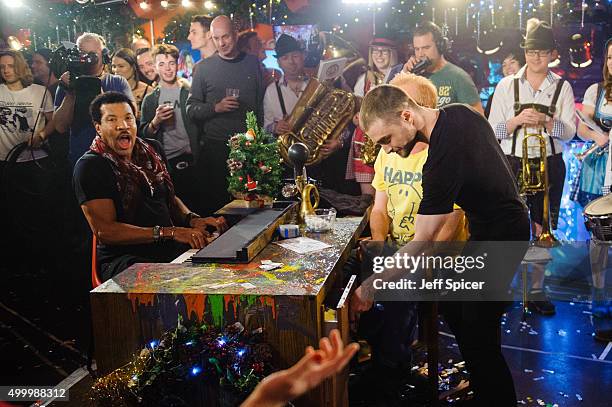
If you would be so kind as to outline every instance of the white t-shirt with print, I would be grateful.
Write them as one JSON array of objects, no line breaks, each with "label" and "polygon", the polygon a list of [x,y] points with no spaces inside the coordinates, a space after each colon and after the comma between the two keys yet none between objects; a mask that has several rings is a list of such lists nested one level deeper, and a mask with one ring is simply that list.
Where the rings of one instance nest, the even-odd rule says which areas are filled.
[{"label": "white t-shirt with print", "polygon": [[[0,160],[5,161],[9,153],[16,145],[29,140],[32,135],[32,130],[36,124],[35,134],[44,129],[46,121],[43,113],[53,112],[53,101],[51,96],[44,86],[33,84],[19,91],[9,90],[6,84],[0,84]],[[39,149],[32,150],[25,150],[17,161],[27,161],[47,156],[47,153]],[[43,96],[45,100],[43,105]]]}]

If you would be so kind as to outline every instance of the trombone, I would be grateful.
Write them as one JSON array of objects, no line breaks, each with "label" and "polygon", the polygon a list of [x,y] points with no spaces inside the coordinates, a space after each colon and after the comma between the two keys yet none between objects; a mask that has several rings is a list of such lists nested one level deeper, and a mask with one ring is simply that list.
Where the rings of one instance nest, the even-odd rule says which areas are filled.
[{"label": "trombone", "polygon": [[[521,173],[519,177],[519,184],[520,194],[524,196],[529,195],[533,195],[539,192],[544,192],[542,222],[542,232],[535,242],[545,247],[551,247],[559,242],[552,232],[550,222],[550,207],[549,186],[547,156],[546,145],[547,141],[546,137],[542,132],[542,126],[538,126],[535,131],[528,132],[526,126],[524,129]],[[529,141],[532,139],[537,140],[537,148],[539,148],[539,155],[531,159],[529,157]]]}]

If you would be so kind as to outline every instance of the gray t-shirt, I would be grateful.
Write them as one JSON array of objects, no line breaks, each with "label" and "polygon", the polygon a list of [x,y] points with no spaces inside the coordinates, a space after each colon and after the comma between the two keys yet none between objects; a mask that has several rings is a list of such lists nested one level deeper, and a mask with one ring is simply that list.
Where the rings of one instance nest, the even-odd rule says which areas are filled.
[{"label": "gray t-shirt", "polygon": [[174,107],[174,117],[162,123],[162,130],[164,151],[168,159],[174,158],[182,154],[191,153],[189,138],[182,118],[180,103],[180,87],[167,88],[161,87],[160,92],[159,104],[162,105],[169,103]]},{"label": "gray t-shirt", "polygon": [[[242,53],[234,59],[230,60],[223,59],[217,54],[199,61],[194,68],[193,80],[191,88],[191,93],[187,101],[187,110],[190,117],[201,126],[204,138],[220,141],[226,141],[235,134],[246,131],[245,119],[247,111],[253,111],[256,115],[259,123],[263,123],[263,99],[264,91],[261,64],[255,56]],[[239,108],[229,112],[219,113],[215,112],[215,104],[226,97],[227,88],[239,89]]]}]

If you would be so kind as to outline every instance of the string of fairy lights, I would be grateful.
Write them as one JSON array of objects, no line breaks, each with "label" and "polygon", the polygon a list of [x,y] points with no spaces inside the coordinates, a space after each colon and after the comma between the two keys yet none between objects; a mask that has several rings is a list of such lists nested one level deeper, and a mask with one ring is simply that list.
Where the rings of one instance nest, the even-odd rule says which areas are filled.
[{"label": "string of fairy lights", "polygon": [[[292,13],[282,0],[257,0],[241,6],[248,23],[245,27],[253,29],[258,22],[275,25],[312,24],[314,19],[321,29],[334,31],[339,34],[348,34],[354,27],[364,25],[373,27],[373,33],[401,33],[407,31],[422,19],[429,19],[442,26],[447,36],[451,37],[466,34],[472,34],[478,39],[489,32],[498,28],[523,28],[530,17],[537,17],[554,25],[580,19],[583,26],[585,20],[594,17],[603,4],[600,0],[577,0],[562,2],[558,0],[480,0],[476,1],[454,0],[338,0],[324,4],[325,9],[311,10],[307,13]],[[186,13],[199,7],[213,14],[220,13],[222,6],[225,13],[240,17],[240,9],[232,10],[231,5],[218,6],[211,1],[196,3],[192,2]]]},{"label": "string of fairy lights", "polygon": [[29,0],[1,0],[4,7],[0,21],[6,20],[7,25],[30,30],[37,35],[36,41],[46,46],[55,45],[62,40],[75,40],[75,32],[81,32],[95,28],[109,40],[127,30],[128,34],[137,33],[138,26],[155,17],[150,11],[161,8],[170,11],[175,10],[177,14],[196,13],[215,15],[224,13],[243,21],[247,28],[253,28],[258,23],[276,25],[309,24],[316,22],[323,30],[332,30],[343,35],[357,25],[371,25],[375,32],[405,32],[421,20],[426,19],[434,21],[443,28],[449,37],[472,33],[478,38],[485,32],[498,28],[519,27],[523,29],[529,17],[537,17],[554,25],[577,21],[583,26],[586,21],[597,19],[599,15],[610,17],[611,0],[436,0],[338,0],[314,2],[307,12],[291,12],[283,0],[253,0],[249,2],[238,0],[140,0],[137,5],[146,13],[140,20],[122,0],[76,0],[70,4],[44,2]]}]

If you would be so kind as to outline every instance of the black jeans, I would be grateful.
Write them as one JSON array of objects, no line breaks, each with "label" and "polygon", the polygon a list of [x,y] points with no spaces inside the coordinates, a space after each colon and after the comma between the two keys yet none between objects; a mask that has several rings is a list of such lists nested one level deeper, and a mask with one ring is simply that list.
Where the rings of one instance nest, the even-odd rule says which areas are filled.
[{"label": "black jeans", "polygon": [[205,139],[205,144],[200,155],[196,170],[199,181],[197,186],[201,209],[200,216],[209,216],[232,200],[228,191],[228,181],[229,171],[227,167],[227,161],[229,153],[229,148],[226,140]]},{"label": "black jeans", "polygon": [[[405,297],[405,300],[395,301],[377,301],[371,309],[360,315],[358,335],[365,338],[372,347],[372,361],[379,366],[392,369],[409,369],[412,365],[413,354],[411,345],[415,338],[418,323],[416,303]],[[358,279],[361,283],[371,276],[373,268],[373,258],[380,255],[388,256],[394,254],[398,248],[394,245],[375,245],[361,244],[362,260],[360,264],[355,260],[351,259],[347,264],[355,263],[354,269],[358,267],[362,270]]]},{"label": "black jeans", "polygon": [[198,213],[201,211],[197,191],[198,184],[196,176],[193,155],[191,154],[183,154],[168,160],[168,169],[174,185],[175,193],[191,211]]},{"label": "black jeans", "polygon": [[470,373],[470,386],[474,392],[476,405],[484,407],[515,407],[517,403],[513,380],[509,369],[501,350],[501,343],[500,322],[506,303],[498,302],[440,302],[440,311],[454,334],[467,368]]}]

